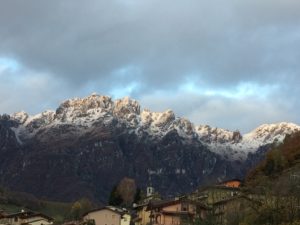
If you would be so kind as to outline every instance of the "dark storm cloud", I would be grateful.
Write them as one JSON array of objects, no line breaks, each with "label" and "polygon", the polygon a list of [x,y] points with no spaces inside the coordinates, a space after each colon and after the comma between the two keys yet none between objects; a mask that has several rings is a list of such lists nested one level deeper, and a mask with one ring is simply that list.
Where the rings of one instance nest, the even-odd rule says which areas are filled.
[{"label": "dark storm cloud", "polygon": [[[57,101],[64,98],[87,94],[88,90],[113,94],[116,89],[126,89],[130,95],[139,99],[150,99],[145,96],[156,91],[162,91],[162,95],[169,91],[176,95],[180,90],[179,85],[191,82],[197,87],[215,90],[232,89],[244,83],[251,83],[259,86],[274,85],[279,87],[278,92],[266,96],[265,103],[272,104],[276,111],[287,98],[292,100],[285,109],[291,116],[299,112],[299,105],[296,99],[290,98],[290,93],[299,97],[300,72],[300,0],[251,0],[207,1],[191,0],[187,1],[171,0],[122,0],[105,1],[99,0],[76,1],[68,0],[54,0],[48,1],[28,0],[24,1],[14,0],[5,0],[0,2],[0,57],[12,58],[20,63],[23,69],[34,73],[33,77],[41,81],[39,88],[13,84],[23,79],[28,80],[33,78],[27,73],[15,73],[5,85],[3,77],[11,76],[2,71],[0,77],[2,97],[7,95],[11,87],[18,87],[18,93],[31,91],[32,104],[40,101],[39,90],[43,89]],[[232,100],[235,110],[242,112],[247,101],[246,97],[243,101]],[[212,104],[216,98],[225,100],[223,95],[214,98],[202,97]],[[291,119],[282,112],[273,118]],[[15,101],[7,101],[7,107],[1,106],[1,111],[10,107]],[[209,104],[204,104],[197,96],[195,105],[202,103],[209,109]],[[55,90],[63,88],[64,92],[59,94]],[[263,104],[263,100],[258,100],[258,105]],[[19,99],[18,95],[14,94],[14,99]],[[174,109],[180,107],[173,104]],[[178,109],[182,115],[186,114]],[[129,86],[136,87],[131,90]],[[202,115],[198,117],[206,118]]]},{"label": "dark storm cloud", "polygon": [[187,1],[95,1],[75,2],[70,0],[36,1],[31,0],[25,1],[10,0],[1,2],[0,13],[0,46],[2,54],[15,57],[27,66],[42,71],[47,71],[57,76],[62,76],[69,80],[80,83],[96,78],[110,79],[113,72],[128,66],[134,66],[143,71],[134,78],[141,82],[146,82],[146,87],[175,85],[187,76],[192,74],[200,80],[214,84],[235,84],[244,80],[268,82],[288,76],[297,76],[299,52],[294,48],[300,48],[299,27],[300,15],[296,9],[300,9],[300,2],[291,0],[285,1]]}]

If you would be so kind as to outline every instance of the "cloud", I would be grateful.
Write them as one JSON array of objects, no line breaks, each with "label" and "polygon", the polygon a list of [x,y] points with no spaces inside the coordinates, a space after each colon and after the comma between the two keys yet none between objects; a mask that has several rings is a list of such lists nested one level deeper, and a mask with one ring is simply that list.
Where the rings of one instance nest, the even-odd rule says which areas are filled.
[{"label": "cloud", "polygon": [[209,125],[213,127],[225,128],[233,131],[235,130],[239,130],[243,133],[249,132],[253,129],[262,124],[269,123],[275,123],[284,121],[293,122],[299,122],[297,115],[290,113],[287,106],[279,102],[270,102],[262,99],[258,99],[253,96],[249,96],[238,99],[234,99],[220,95],[209,96],[185,92],[186,93],[174,94],[175,95],[161,94],[144,96],[141,100],[142,104],[145,108],[149,108],[156,111],[164,111],[168,109],[172,109],[176,112],[177,116],[183,117],[188,119],[196,125]]},{"label": "cloud", "polygon": [[185,2],[179,1],[131,1],[123,3],[119,1],[112,1],[108,2],[87,0],[84,4],[72,1],[48,1],[47,3],[30,0],[23,3],[15,0],[3,2],[0,10],[1,40],[0,48],[3,52],[16,57],[26,66],[43,71],[48,71],[57,76],[62,76],[80,85],[88,80],[99,78],[109,79],[112,73],[125,67],[133,65],[143,72],[134,78],[146,83],[148,88],[159,86],[163,88],[175,85],[190,74],[194,74],[200,79],[215,85],[234,85],[242,81],[272,82],[272,78],[278,79],[288,76],[296,76],[295,69],[300,70],[296,59],[300,51],[295,51],[295,46],[299,46],[299,25],[300,15],[294,11],[300,6],[296,1],[275,2],[271,1],[246,1],[242,3],[232,0],[225,3],[221,1],[212,2],[196,1]]},{"label": "cloud", "polygon": [[[156,0],[114,0],[110,1],[88,0],[83,3],[70,0],[36,1],[3,0],[0,9],[0,57],[16,62],[19,67],[19,71],[10,71],[1,67],[10,63],[0,61],[0,91],[2,102],[0,110],[7,112],[20,108],[36,112],[44,105],[55,107],[62,99],[77,96],[84,96],[94,91],[115,96],[128,95],[143,101],[154,93],[161,93],[155,101],[160,102],[161,98],[166,100],[170,93],[185,100],[187,107],[193,107],[195,100],[187,99],[183,89],[184,84],[198,90],[197,99],[201,96],[208,109],[219,101],[224,103],[223,107],[230,104],[233,109],[224,111],[253,111],[252,115],[259,114],[257,106],[270,105],[268,110],[279,110],[277,114],[268,118],[285,119],[299,114],[299,104],[295,96],[299,96],[300,68],[298,61],[300,57],[300,2],[296,0],[253,0],[205,1],[191,0],[187,1],[171,0],[162,1]],[[196,122],[206,116],[195,112],[192,116]],[[211,123],[225,115],[221,112],[219,116],[211,114]],[[171,105],[180,112],[181,103]],[[47,95],[47,101],[41,97]],[[254,106],[247,108],[249,104]]]}]

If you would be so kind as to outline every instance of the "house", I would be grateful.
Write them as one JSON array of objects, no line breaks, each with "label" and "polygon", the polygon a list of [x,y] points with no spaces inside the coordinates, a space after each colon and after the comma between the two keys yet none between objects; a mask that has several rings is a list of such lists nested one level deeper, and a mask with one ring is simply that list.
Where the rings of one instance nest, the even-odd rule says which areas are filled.
[{"label": "house", "polygon": [[143,200],[139,202],[139,204],[134,203],[133,206],[133,207],[135,211],[136,212],[132,221],[135,225],[145,225],[150,224],[150,212],[151,211],[147,210],[150,202],[153,202],[161,200],[159,193],[155,192],[154,188],[151,185],[147,187],[146,192],[146,196]]},{"label": "house", "polygon": [[0,210],[0,219],[1,219],[6,215],[8,215],[2,210]]},{"label": "house", "polygon": [[93,221],[95,225],[130,225],[131,216],[130,215],[126,210],[111,206],[107,206],[102,208],[89,211],[83,215],[83,220],[84,222]]},{"label": "house", "polygon": [[241,186],[242,182],[241,180],[237,179],[233,179],[225,181],[224,181],[218,185],[234,188],[239,188]]},{"label": "house", "polygon": [[232,198],[233,197],[238,196],[242,193],[241,192],[240,188],[233,187],[229,187],[222,185],[217,185],[213,186],[209,186],[201,188],[190,194],[189,194],[188,198],[194,201],[198,201],[206,205],[210,206],[216,202]]},{"label": "house", "polygon": [[215,217],[218,224],[231,224],[243,217],[244,215],[241,214],[241,210],[242,211],[247,214],[248,214],[256,208],[260,203],[251,199],[246,196],[240,195],[241,196],[236,196],[229,199],[219,201],[214,203],[213,206],[213,213]]},{"label": "house", "polygon": [[148,201],[147,203],[143,203],[138,205],[135,205],[134,208],[136,212],[136,215],[133,221],[135,225],[145,225],[150,224],[150,212],[151,211],[147,210],[149,203]]},{"label": "house", "polygon": [[171,200],[162,200],[158,201],[150,202],[147,208],[148,211],[150,211],[150,224],[157,225],[177,225],[185,223],[189,223],[193,222],[197,218],[205,219],[206,213],[209,209],[205,206],[201,204],[185,199],[176,198]]},{"label": "house", "polygon": [[34,212],[28,211],[22,211],[20,212],[11,214],[7,214],[2,212],[0,215],[0,224],[7,225],[49,225],[53,223],[53,219],[52,218],[41,213]]}]

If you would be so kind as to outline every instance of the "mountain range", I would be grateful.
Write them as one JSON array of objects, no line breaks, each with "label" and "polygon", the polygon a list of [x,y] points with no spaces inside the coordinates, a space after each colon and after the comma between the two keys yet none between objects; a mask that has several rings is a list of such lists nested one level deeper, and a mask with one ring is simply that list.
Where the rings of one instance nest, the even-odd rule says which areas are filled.
[{"label": "mountain range", "polygon": [[0,116],[0,184],[13,190],[31,193],[40,198],[63,201],[73,201],[83,196],[99,202],[105,202],[113,186],[124,177],[133,177],[141,188],[151,185],[165,196],[173,195],[191,191],[199,186],[232,178],[243,178],[248,170],[259,162],[264,156],[269,147],[282,142],[287,135],[300,131],[300,126],[292,123],[265,124],[244,135],[237,131],[230,131],[205,125],[195,125],[186,119],[177,117],[171,109],[164,112],[152,112],[146,109],[142,110],[140,104],[136,101],[127,97],[115,100],[107,96],[93,94],[85,98],[76,98],[64,101],[55,111],[48,111],[32,116],[24,112]]}]

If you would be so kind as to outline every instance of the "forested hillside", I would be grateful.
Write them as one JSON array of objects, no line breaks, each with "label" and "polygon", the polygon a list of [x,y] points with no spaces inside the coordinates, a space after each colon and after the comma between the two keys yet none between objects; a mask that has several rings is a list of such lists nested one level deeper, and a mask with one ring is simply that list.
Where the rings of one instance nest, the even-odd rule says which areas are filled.
[{"label": "forested hillside", "polygon": [[272,150],[268,152],[265,158],[257,167],[250,171],[246,179],[245,186],[245,190],[249,192],[252,197],[260,200],[261,206],[257,209],[255,214],[251,215],[246,215],[245,220],[248,222],[244,224],[270,224],[274,225],[281,224],[279,225],[288,224],[300,224],[300,133],[288,136],[284,141],[284,143],[278,146],[274,146]]}]

